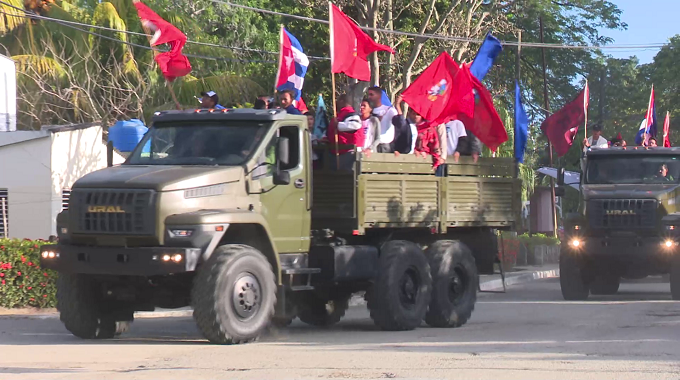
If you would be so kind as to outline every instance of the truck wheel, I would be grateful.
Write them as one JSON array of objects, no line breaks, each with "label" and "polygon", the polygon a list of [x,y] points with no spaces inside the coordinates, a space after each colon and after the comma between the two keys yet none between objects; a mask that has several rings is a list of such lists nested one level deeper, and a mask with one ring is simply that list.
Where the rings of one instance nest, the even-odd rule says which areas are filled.
[{"label": "truck wheel", "polygon": [[87,276],[82,274],[60,274],[57,280],[57,308],[60,312],[60,319],[64,324],[67,330],[75,336],[84,339],[109,339],[114,337],[116,332],[116,322],[114,318],[104,315],[101,309],[101,303],[97,293],[98,288],[97,283]]},{"label": "truck wheel", "polygon": [[596,276],[593,280],[590,285],[590,293],[594,295],[612,295],[617,293],[620,285],[620,279],[618,276],[610,275],[605,275],[601,276]]},{"label": "truck wheel", "polygon": [[432,288],[432,296],[425,319],[426,323],[433,327],[459,327],[466,323],[473,311],[476,302],[478,281],[479,281],[475,260],[467,246],[459,241],[441,240],[431,245],[426,252],[430,265],[433,283]]},{"label": "truck wheel", "polygon": [[233,344],[244,343],[255,340],[268,325],[273,314],[276,301],[276,287],[274,274],[271,266],[264,255],[252,247],[243,245],[225,245],[218,248],[198,272],[191,293],[194,318],[200,331],[210,342],[218,344]]},{"label": "truck wheel", "polygon": [[413,243],[406,241],[391,241],[386,243],[381,250],[378,267],[378,273],[373,285],[367,294],[368,306],[371,317],[376,325],[384,330],[395,331],[412,330],[420,325],[425,315],[430,299],[432,284],[432,279],[428,262],[421,249]]},{"label": "truck wheel", "polygon": [[680,257],[674,257],[671,264],[670,279],[670,286],[672,298],[674,300],[680,300]]},{"label": "truck wheel", "polygon": [[329,327],[339,322],[344,315],[349,306],[349,302],[350,296],[340,297],[338,299],[326,300],[316,295],[312,294],[299,303],[298,318],[303,322],[310,325],[321,327]]},{"label": "truck wheel", "polygon": [[560,272],[560,282],[562,295],[565,300],[586,300],[589,295],[589,285],[584,275],[580,262],[573,252],[563,249],[560,258],[559,266]]}]

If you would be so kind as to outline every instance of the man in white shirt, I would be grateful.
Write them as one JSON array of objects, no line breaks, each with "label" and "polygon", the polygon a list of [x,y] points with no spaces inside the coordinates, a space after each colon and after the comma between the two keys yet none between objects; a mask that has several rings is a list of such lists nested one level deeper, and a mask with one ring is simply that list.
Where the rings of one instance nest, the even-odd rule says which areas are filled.
[{"label": "man in white shirt", "polygon": [[464,124],[459,120],[453,120],[445,124],[447,141],[446,140],[447,151],[449,156],[454,156],[456,163],[460,155],[457,149],[459,138],[468,136],[467,135]]},{"label": "man in white shirt", "polygon": [[592,136],[584,139],[583,143],[584,147],[583,149],[584,153],[590,148],[609,148],[608,142],[605,138],[601,136],[602,134],[602,128],[599,124],[592,127]]},{"label": "man in white shirt", "polygon": [[395,108],[391,106],[383,105],[382,100],[382,95],[383,91],[380,87],[374,86],[368,89],[367,97],[373,109],[373,115],[377,117],[381,123],[381,131],[379,152],[384,153],[388,153],[392,152],[391,146],[390,144],[394,141],[395,135],[395,131],[392,122],[393,117],[397,115],[397,112]]}]

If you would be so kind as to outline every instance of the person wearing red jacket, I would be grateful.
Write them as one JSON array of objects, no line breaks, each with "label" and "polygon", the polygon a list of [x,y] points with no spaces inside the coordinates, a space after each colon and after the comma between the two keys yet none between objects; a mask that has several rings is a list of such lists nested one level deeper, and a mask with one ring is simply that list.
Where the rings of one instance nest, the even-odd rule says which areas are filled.
[{"label": "person wearing red jacket", "polygon": [[[327,130],[327,137],[333,154],[336,154],[335,145],[336,133],[338,145],[351,145],[363,148],[365,140],[365,135],[360,117],[349,103],[348,95],[343,94],[337,98],[337,117],[332,120]],[[339,169],[349,169],[354,161],[354,149],[338,149],[341,164]]]}]

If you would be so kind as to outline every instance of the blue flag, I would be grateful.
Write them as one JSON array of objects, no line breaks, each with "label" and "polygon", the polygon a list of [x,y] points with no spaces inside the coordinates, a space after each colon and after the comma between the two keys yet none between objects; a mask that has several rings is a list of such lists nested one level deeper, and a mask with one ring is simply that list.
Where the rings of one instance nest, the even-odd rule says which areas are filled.
[{"label": "blue flag", "polygon": [[481,82],[491,68],[496,58],[502,50],[501,42],[489,32],[486,37],[470,67],[471,74]]},{"label": "blue flag", "polygon": [[326,108],[325,103],[321,95],[319,95],[318,100],[315,116],[314,129],[313,127],[312,135],[319,139],[323,138],[326,134],[326,132],[328,125],[327,111]]},{"label": "blue flag", "polygon": [[392,107],[392,104],[389,98],[384,90],[382,90],[382,94],[381,101],[383,105],[390,107]]},{"label": "blue flag", "polygon": [[518,81],[516,81],[515,96],[515,157],[518,163],[524,163],[524,156],[526,148],[528,135],[528,118],[521,100],[521,90]]}]

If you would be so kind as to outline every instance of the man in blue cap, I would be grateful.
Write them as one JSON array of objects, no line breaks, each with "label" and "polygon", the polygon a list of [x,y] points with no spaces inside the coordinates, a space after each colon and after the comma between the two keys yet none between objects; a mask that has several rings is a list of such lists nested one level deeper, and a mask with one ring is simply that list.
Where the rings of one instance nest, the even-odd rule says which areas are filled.
[{"label": "man in blue cap", "polygon": [[217,94],[213,91],[201,92],[202,99],[200,99],[202,108],[213,109],[224,109],[224,107],[219,104],[219,98]]}]

